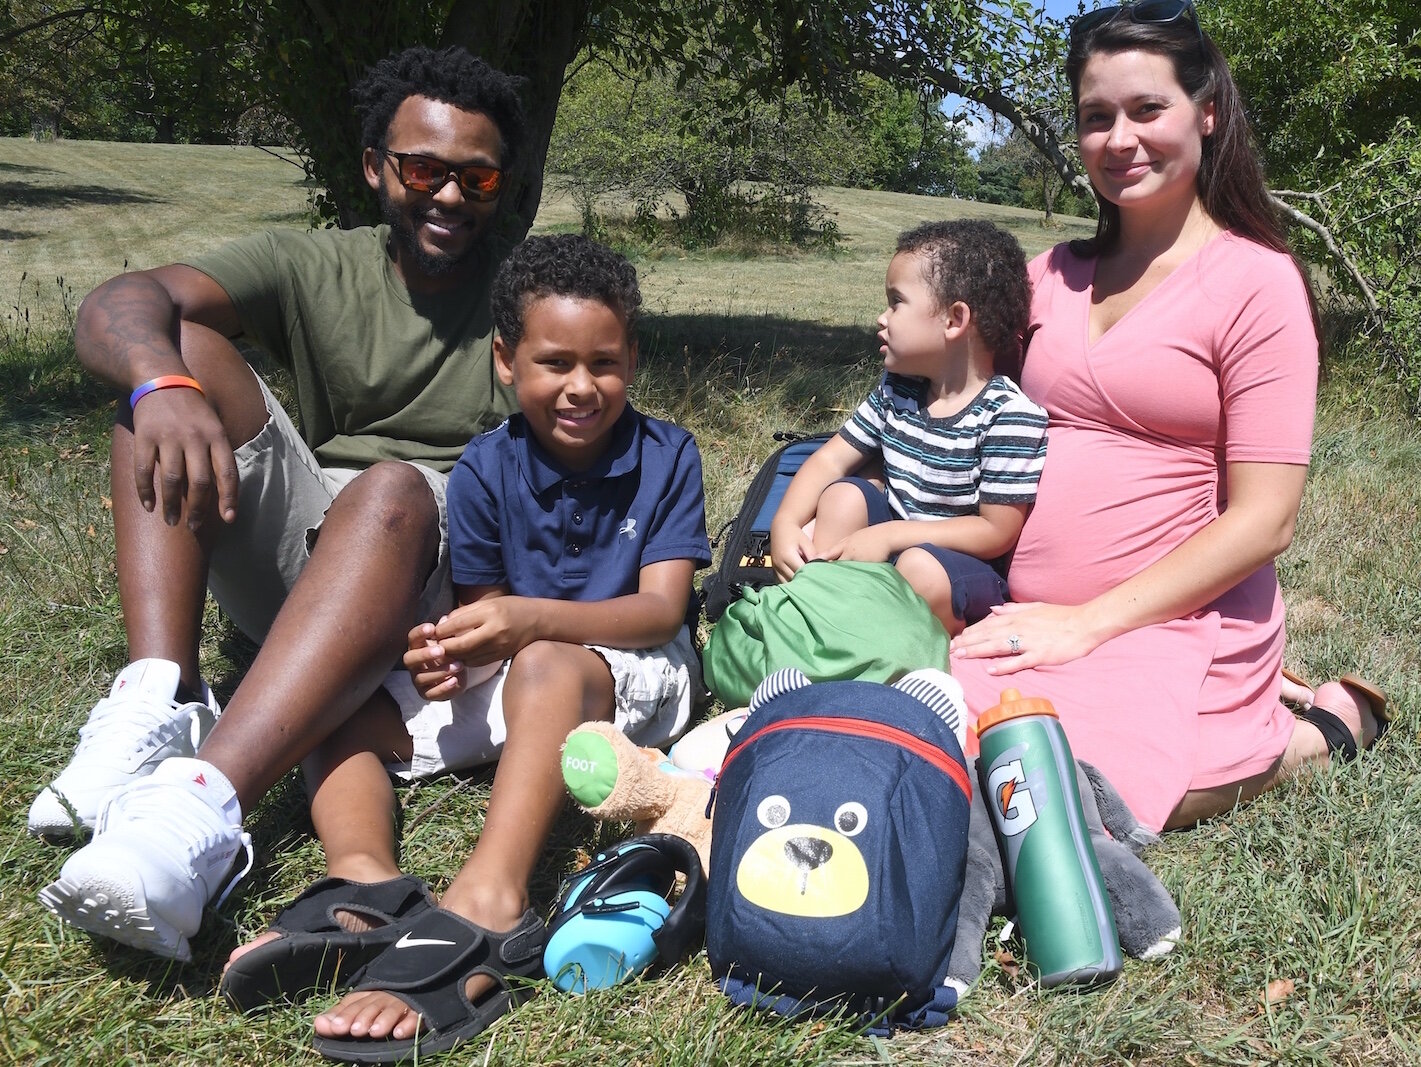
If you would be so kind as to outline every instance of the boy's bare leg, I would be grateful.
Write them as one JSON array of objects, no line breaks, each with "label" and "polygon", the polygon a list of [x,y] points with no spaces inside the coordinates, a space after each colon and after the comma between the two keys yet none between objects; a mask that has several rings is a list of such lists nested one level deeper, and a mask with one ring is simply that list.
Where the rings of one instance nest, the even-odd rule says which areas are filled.
[{"label": "boy's bare leg", "polygon": [[[612,679],[606,663],[595,653],[581,646],[536,641],[514,656],[503,690],[503,708],[508,735],[494,780],[483,830],[474,851],[444,895],[440,905],[495,933],[513,929],[529,906],[528,882],[566,797],[558,754],[568,732],[583,721],[612,718],[614,697]],[[332,1009],[315,1018],[316,1033],[326,1037],[410,1038],[417,1032],[418,1018],[404,1002],[380,990],[349,994]],[[471,979],[465,992],[474,1001],[493,983],[485,977]]]},{"label": "boy's bare leg", "polygon": [[816,550],[821,552],[833,546],[850,534],[866,528],[868,524],[867,504],[861,491],[854,484],[838,482],[827,487],[820,496],[814,522],[813,541]]},{"label": "boy's bare leg", "polygon": [[[394,828],[395,795],[384,763],[409,761],[413,745],[394,700],[381,688],[340,728],[307,758],[303,767],[311,797],[311,817],[325,853],[327,875],[364,883],[375,883],[399,877]],[[268,931],[232,950],[228,966],[251,949],[282,935]],[[369,920],[353,914],[336,916],[352,933],[370,928]]]},{"label": "boy's bare leg", "polygon": [[[221,522],[215,513],[206,517],[195,534],[184,519],[171,527],[164,520],[160,504],[150,513],[141,506],[136,489],[131,413],[122,402],[111,445],[111,483],[119,591],[131,660],[161,658],[180,664],[182,683],[194,692],[199,689],[198,650],[212,538]],[[228,339],[205,327],[184,322],[179,340],[182,357],[220,418],[233,449],[256,436],[268,419],[265,402],[253,371]]]},{"label": "boy's bare leg", "polygon": [[914,546],[903,551],[897,559],[896,568],[917,594],[925,600],[936,617],[950,636],[955,636],[964,630],[965,622],[954,614],[952,604],[952,584],[941,563],[928,552]]}]

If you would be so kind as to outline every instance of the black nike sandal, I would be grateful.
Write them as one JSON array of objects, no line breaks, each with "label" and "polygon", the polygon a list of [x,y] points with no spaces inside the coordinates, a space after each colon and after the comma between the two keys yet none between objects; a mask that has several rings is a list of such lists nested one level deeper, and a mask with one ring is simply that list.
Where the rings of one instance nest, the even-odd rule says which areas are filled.
[{"label": "black nike sandal", "polygon": [[[547,932],[544,922],[530,909],[511,932],[492,933],[452,912],[437,907],[425,913],[390,946],[357,975],[352,991],[380,990],[392,994],[420,1015],[419,1030],[413,1038],[314,1038],[314,1049],[329,1059],[354,1063],[398,1063],[445,1051],[480,1034],[532,993],[533,980],[542,976]],[[472,1002],[466,994],[466,984],[473,975],[487,975],[496,981],[496,986]]]},{"label": "black nike sandal", "polygon": [[[313,884],[278,914],[268,929],[281,935],[246,952],[228,966],[220,982],[219,991],[243,1014],[276,1000],[294,1001],[318,989],[343,989],[359,970],[388,947],[420,916],[436,907],[434,896],[426,882],[410,874],[377,883],[359,883],[340,878],[326,878]],[[374,927],[358,933],[348,930],[339,920],[342,914],[361,917]]]}]

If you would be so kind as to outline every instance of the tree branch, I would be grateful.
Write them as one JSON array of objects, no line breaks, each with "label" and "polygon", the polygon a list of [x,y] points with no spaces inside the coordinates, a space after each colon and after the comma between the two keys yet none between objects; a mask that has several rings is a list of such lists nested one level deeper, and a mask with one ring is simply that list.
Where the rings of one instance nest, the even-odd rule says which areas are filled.
[{"label": "tree branch", "polygon": [[1329,228],[1321,222],[1285,201],[1284,196],[1305,200],[1325,207],[1324,201],[1319,194],[1284,190],[1269,192],[1270,204],[1290,221],[1312,232],[1321,240],[1331,256],[1339,263],[1360,294],[1374,323],[1381,326],[1382,312],[1372,289],[1352,259],[1341,249]]},{"label": "tree branch", "polygon": [[102,5],[95,5],[56,12],[37,20],[0,33],[0,47],[5,46],[25,35],[45,29],[50,26],[65,22],[80,21],[90,16],[120,20],[143,25],[143,20],[126,11],[118,10]]}]

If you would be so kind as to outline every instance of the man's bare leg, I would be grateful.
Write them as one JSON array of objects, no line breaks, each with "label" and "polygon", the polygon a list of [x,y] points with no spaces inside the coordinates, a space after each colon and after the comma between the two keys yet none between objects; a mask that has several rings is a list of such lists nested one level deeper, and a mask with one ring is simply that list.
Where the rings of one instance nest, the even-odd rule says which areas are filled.
[{"label": "man's bare leg", "polygon": [[423,476],[409,464],[380,463],[358,476],[339,495],[328,512],[309,561],[274,622],[261,649],[219,721],[197,754],[229,778],[245,811],[368,700],[401,656],[424,586],[435,565],[439,542],[438,506]]},{"label": "man's bare leg", "polygon": [[[180,664],[183,684],[192,692],[199,690],[198,650],[211,544],[221,520],[207,515],[195,533],[183,518],[175,525],[166,524],[160,507],[149,513],[140,503],[136,488],[131,414],[124,405],[115,428],[111,448],[111,483],[119,589],[131,661],[148,658],[166,659]],[[221,419],[233,448],[254,438],[268,420],[265,402],[254,373],[229,340],[205,327],[184,323],[179,341],[184,360]]]},{"label": "man's bare leg", "polygon": [[[408,464],[380,464],[354,479],[330,508],[307,567],[277,617],[257,657],[198,755],[229,776],[244,812],[372,695],[401,653],[424,585],[435,564],[439,541],[438,507],[422,475]],[[197,658],[211,544],[221,520],[209,516],[194,533],[185,521],[169,527],[158,510],[147,512],[135,490],[131,428],[121,422],[114,434],[112,479],[120,590],[131,659],[154,657],[178,662],[185,686],[198,689]],[[202,326],[182,324],[183,357],[221,418],[234,446],[252,440],[268,420],[265,403],[253,372],[228,340]]]}]

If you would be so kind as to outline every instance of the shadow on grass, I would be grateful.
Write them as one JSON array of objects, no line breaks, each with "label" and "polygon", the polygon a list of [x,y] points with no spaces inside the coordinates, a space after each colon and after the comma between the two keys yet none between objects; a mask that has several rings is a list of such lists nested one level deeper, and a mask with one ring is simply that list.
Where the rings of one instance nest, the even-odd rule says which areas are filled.
[{"label": "shadow on grass", "polygon": [[112,206],[117,205],[163,203],[166,199],[145,193],[94,185],[44,185],[36,182],[0,182],[0,202],[14,208],[49,209],[94,205]]},{"label": "shadow on grass", "polygon": [[784,413],[786,429],[810,430],[842,419],[828,412],[850,381],[866,389],[880,367],[878,343],[871,328],[830,325],[766,315],[736,316],[690,315],[648,316],[639,328],[645,388],[660,397],[663,416],[684,425],[695,424],[707,442],[720,433],[736,434],[744,430],[743,420],[770,406]]},{"label": "shadow on grass", "polygon": [[0,173],[25,173],[29,174],[56,173],[52,168],[36,165],[7,162],[0,162]]},{"label": "shadow on grass", "polygon": [[768,315],[673,314],[645,316],[639,330],[645,360],[672,365],[712,354],[722,359],[729,357],[744,364],[781,361],[800,365],[846,367],[878,354],[874,331],[866,326],[838,326]]},{"label": "shadow on grass", "polygon": [[25,231],[12,230],[0,228],[0,241],[17,241],[26,240],[38,236],[38,234]]},{"label": "shadow on grass", "polygon": [[[877,343],[871,328],[835,326],[769,315],[730,316],[706,314],[644,316],[639,329],[643,369],[661,378],[684,378],[696,395],[711,387],[741,387],[770,380],[787,390],[786,399],[807,398],[819,388],[818,372],[838,373],[877,358]],[[114,401],[110,389],[88,376],[76,363],[71,340],[5,343],[0,337],[0,424],[13,436],[40,436],[52,424],[92,414]],[[271,371],[266,361],[258,364],[264,375]]]}]

